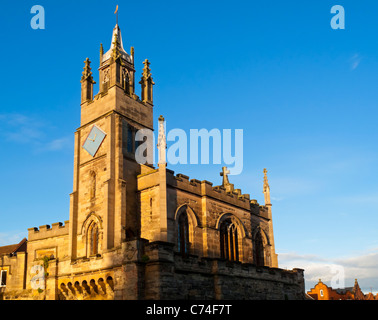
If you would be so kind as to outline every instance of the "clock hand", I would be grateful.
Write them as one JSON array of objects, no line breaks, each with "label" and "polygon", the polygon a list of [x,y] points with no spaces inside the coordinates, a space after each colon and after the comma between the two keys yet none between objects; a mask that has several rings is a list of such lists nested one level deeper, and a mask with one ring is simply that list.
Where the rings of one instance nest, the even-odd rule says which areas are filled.
[{"label": "clock hand", "polygon": [[89,139],[89,138],[87,139],[93,142],[95,142],[95,140],[97,136],[97,135],[96,133],[94,139]]}]

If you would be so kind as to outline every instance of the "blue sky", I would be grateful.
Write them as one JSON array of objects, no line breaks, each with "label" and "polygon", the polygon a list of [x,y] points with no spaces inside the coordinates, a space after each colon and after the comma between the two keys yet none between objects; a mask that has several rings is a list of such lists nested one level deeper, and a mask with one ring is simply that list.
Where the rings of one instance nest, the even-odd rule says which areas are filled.
[{"label": "blue sky", "polygon": [[[280,268],[304,267],[308,289],[318,278],[327,279],[330,265],[341,265],[345,268],[346,286],[352,286],[356,277],[365,291],[378,291],[378,272],[374,270],[378,262],[378,170],[377,129],[376,120],[378,113],[378,3],[374,1],[254,1],[146,1],[142,2],[110,1],[28,1],[2,3],[0,26],[1,33],[0,54],[2,61],[0,127],[2,182],[0,186],[1,201],[0,245],[17,242],[27,235],[27,228],[69,220],[69,195],[72,191],[74,131],[80,126],[80,78],[85,58],[90,57],[97,82],[100,42],[108,51],[115,22],[114,7],[119,4],[119,21],[126,51],[135,46],[137,77],[141,76],[144,59],[149,58],[154,79],[155,127],[160,113],[166,117],[168,129],[244,129],[244,169],[242,175],[230,177],[231,182],[262,204],[263,168],[267,168],[272,195],[275,239]],[[193,178],[212,181],[216,185],[221,183],[221,166],[201,165],[170,166],[177,173],[183,173]],[[46,30],[32,30],[30,8],[37,4],[44,6],[46,13]],[[332,5],[344,5],[346,30],[333,30],[330,25]]]}]

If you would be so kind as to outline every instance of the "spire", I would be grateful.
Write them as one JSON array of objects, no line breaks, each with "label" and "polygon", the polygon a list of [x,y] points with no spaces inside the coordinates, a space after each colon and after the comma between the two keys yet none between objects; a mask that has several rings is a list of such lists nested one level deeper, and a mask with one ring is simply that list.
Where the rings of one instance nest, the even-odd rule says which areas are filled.
[{"label": "spire", "polygon": [[116,51],[119,56],[117,57],[121,57],[125,60],[130,63],[132,63],[132,59],[131,59],[129,54],[125,51],[123,44],[123,41],[120,27],[119,27],[118,23],[117,23],[113,30],[111,42],[111,46],[109,50],[109,51],[104,54],[101,62],[105,62],[113,56],[114,51]]},{"label": "spire", "polygon": [[[123,45],[123,42],[120,27],[119,29],[118,23],[113,30],[112,38],[113,38],[112,44],[111,46],[111,50],[114,50],[115,45],[125,52]],[[117,42],[115,42],[115,39],[117,39]]]},{"label": "spire", "polygon": [[263,191],[265,198],[265,205],[271,205],[270,198],[270,189],[267,176],[267,169],[264,169],[264,182]]},{"label": "spire", "polygon": [[125,51],[122,38],[121,30],[117,22],[113,30],[110,48],[105,54],[102,46],[100,46],[100,92],[106,92],[115,85],[123,89],[125,93],[135,100],[140,99],[135,94],[135,79],[134,58]]}]

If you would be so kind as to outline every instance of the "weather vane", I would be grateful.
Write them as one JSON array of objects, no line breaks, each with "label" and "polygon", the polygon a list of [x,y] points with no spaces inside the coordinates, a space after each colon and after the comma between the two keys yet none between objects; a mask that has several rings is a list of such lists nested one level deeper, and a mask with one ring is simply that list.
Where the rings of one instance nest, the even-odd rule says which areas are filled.
[{"label": "weather vane", "polygon": [[116,23],[118,26],[118,6],[117,4],[116,9],[114,13],[115,15],[116,13]]}]

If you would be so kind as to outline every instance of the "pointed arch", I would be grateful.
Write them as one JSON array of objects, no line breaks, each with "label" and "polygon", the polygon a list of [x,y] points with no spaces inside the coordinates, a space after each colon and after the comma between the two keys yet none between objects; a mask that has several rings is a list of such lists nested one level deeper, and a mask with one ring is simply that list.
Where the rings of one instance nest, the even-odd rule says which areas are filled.
[{"label": "pointed arch", "polygon": [[176,240],[177,250],[184,256],[189,255],[191,248],[191,246],[194,242],[194,231],[198,224],[198,220],[196,215],[193,210],[188,204],[184,204],[177,208],[175,214],[176,236]]},{"label": "pointed arch", "polygon": [[246,237],[247,233],[247,231],[243,223],[239,218],[234,215],[230,213],[224,213],[219,216],[215,226],[218,231],[222,222],[227,219],[231,219],[232,223],[233,223],[238,227],[241,237]]},{"label": "pointed arch", "polygon": [[232,214],[228,213],[220,215],[217,221],[216,227],[219,232],[220,250],[220,254],[221,258],[226,259],[232,261],[239,261],[243,258],[242,255],[242,242],[246,235],[246,230],[244,225],[241,220]]},{"label": "pointed arch", "polygon": [[187,204],[182,204],[184,205],[179,206],[176,210],[174,218],[177,221],[178,218],[181,213],[186,211],[188,215],[189,222],[193,227],[197,227],[199,225],[199,221],[193,209]]},{"label": "pointed arch", "polygon": [[102,246],[102,234],[103,236],[102,227],[102,220],[96,213],[90,213],[82,225],[82,241],[84,242],[86,249],[86,257],[98,255],[100,253]]},{"label": "pointed arch", "polygon": [[188,215],[186,211],[183,211],[179,216],[177,223],[177,233],[178,231],[177,241],[178,251],[183,255],[187,255],[189,252],[190,241],[189,240],[189,228]]},{"label": "pointed arch", "polygon": [[220,225],[220,242],[221,258],[226,259],[232,261],[239,261],[238,229],[236,225],[232,222],[230,218],[223,221]]},{"label": "pointed arch", "polygon": [[128,70],[125,68],[123,68],[122,71],[122,84],[121,84],[124,90],[127,94],[130,94],[130,76]]},{"label": "pointed arch", "polygon": [[269,238],[264,230],[259,226],[254,229],[253,234],[252,240],[253,242],[253,259],[255,265],[260,266],[270,265],[270,257],[268,248],[270,245]]},{"label": "pointed arch", "polygon": [[270,246],[271,245],[269,237],[266,231],[260,226],[258,226],[254,228],[252,232],[252,239],[255,239],[259,232],[260,234],[261,232],[262,239],[263,239],[265,244]]},{"label": "pointed arch", "polygon": [[87,217],[83,223],[81,230],[81,232],[84,236],[87,233],[88,227],[93,221],[97,223],[98,224],[100,229],[103,229],[103,224],[102,220],[100,216],[93,212],[91,212]]},{"label": "pointed arch", "polygon": [[99,252],[99,228],[97,224],[98,223],[93,222],[92,223],[90,226],[88,234],[89,238],[89,254],[90,256],[97,255]]}]

